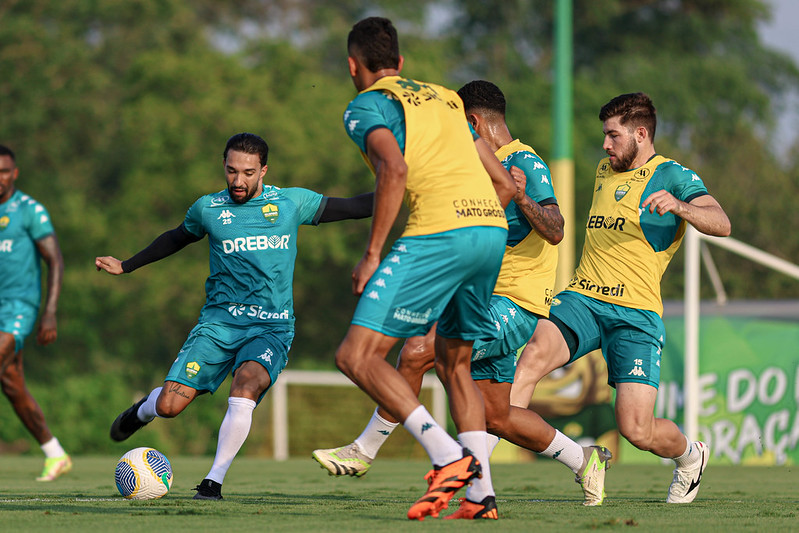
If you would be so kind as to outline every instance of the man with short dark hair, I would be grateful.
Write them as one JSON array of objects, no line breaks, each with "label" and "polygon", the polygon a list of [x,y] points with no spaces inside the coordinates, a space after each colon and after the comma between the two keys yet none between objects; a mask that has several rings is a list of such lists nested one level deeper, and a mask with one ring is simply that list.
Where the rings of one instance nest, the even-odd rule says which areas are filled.
[{"label": "man with short dark hair", "polygon": [[[435,84],[399,77],[403,64],[395,28],[388,19],[373,16],[355,24],[348,37],[348,69],[359,95],[350,103],[344,115],[345,130],[359,148],[376,176],[375,208],[367,250],[353,271],[353,290],[360,298],[349,329],[336,354],[336,366],[419,440],[435,466],[428,476],[428,491],[412,505],[407,514],[409,519],[435,518],[459,489],[472,480],[477,501],[490,501],[488,515],[498,517],[490,478],[484,404],[469,371],[473,341],[494,338],[497,332],[486,312],[507,241],[507,223],[504,210],[516,191],[516,185],[485,143],[470,130],[458,94]],[[436,370],[449,395],[451,413],[456,426],[460,445],[425,410],[406,380],[384,358],[398,339],[425,335],[435,323]],[[404,197],[411,211],[404,232],[381,262],[381,254]]]},{"label": "man with short dark hair", "polygon": [[228,409],[219,431],[217,452],[210,472],[196,488],[195,499],[222,500],[221,487],[229,467],[250,431],[253,411],[286,365],[294,333],[294,321],[292,286],[299,226],[370,216],[374,196],[370,193],[350,198],[331,198],[303,188],[281,188],[263,183],[267,168],[268,145],[261,137],[249,133],[239,133],[228,140],[222,157],[228,188],[199,198],[191,207],[179,226],[162,234],[146,248],[124,262],[109,256],[96,258],[96,268],[115,275],[127,273],[172,254],[208,235],[210,252],[210,274],[206,282],[206,299],[197,324],[190,333],[165,379],[164,386],[157,388],[118,416],[111,426],[111,439],[121,442],[156,417],[171,418],[177,416],[200,394],[216,391],[229,373],[233,372]]},{"label": "man with short dark hair", "polygon": [[548,320],[541,320],[518,362],[511,400],[515,405],[526,406],[538,381],[549,372],[601,347],[608,366],[609,384],[616,388],[615,413],[620,433],[638,448],[675,461],[674,477],[667,496],[667,503],[689,503],[696,497],[701,477],[710,455],[709,447],[703,442],[690,442],[673,421],[653,416],[660,375],[661,352],[665,343],[660,286],[661,277],[682,240],[688,223],[705,235],[728,236],[731,230],[730,220],[696,173],[655,151],[656,110],[650,98],[644,93],[631,93],[612,98],[599,112],[604,134],[603,148],[609,156],[600,161],[596,173],[593,199],[587,222],[585,243],[581,260],[567,289],[559,293],[553,302]]},{"label": "man with short dark hair", "polygon": [[[510,405],[510,391],[514,376],[517,351],[531,338],[539,319],[547,317],[554,290],[557,259],[557,245],[563,237],[563,222],[553,190],[549,169],[533,148],[512,137],[505,119],[506,103],[504,95],[497,85],[484,80],[475,80],[458,89],[467,119],[479,136],[487,143],[503,166],[512,172],[519,190],[505,210],[509,230],[503,262],[487,312],[495,325],[499,337],[488,341],[477,340],[472,347],[471,374],[482,394],[486,408],[486,422],[489,433],[489,451],[495,446],[499,437],[561,462],[573,471],[585,494],[584,505],[601,505],[604,497],[604,478],[611,452],[600,446],[581,446],[548,424],[534,412]],[[352,443],[339,448],[314,450],[313,457],[332,475],[362,476],[367,472],[379,449],[398,424],[384,409],[378,407],[362,434]],[[434,359],[433,334],[407,340],[400,353],[397,368],[418,395],[424,372],[432,368]],[[446,518],[486,518],[492,503],[474,496],[473,484],[467,491],[458,511]]]},{"label": "man with short dark hair", "polygon": [[22,350],[25,338],[33,331],[41,301],[41,260],[47,265],[47,292],[44,311],[39,322],[37,337],[39,344],[48,345],[57,339],[56,311],[62,283],[64,264],[57,238],[49,214],[44,206],[14,187],[19,174],[14,152],[6,146],[0,145],[0,382],[17,415],[40,445],[46,457],[44,468],[37,481],[51,481],[72,469],[72,461],[48,427],[41,409],[26,387],[23,370]]}]

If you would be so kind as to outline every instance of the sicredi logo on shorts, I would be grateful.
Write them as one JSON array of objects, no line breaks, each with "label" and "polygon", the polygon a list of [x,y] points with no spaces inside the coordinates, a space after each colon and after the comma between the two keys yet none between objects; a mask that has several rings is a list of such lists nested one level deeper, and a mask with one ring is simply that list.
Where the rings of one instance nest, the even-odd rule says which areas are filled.
[{"label": "sicredi logo on shorts", "polygon": [[224,239],[222,243],[224,253],[229,254],[238,252],[264,250],[271,249],[288,249],[288,244],[290,239],[290,235],[274,235],[270,236],[264,235],[252,236],[231,239]]}]

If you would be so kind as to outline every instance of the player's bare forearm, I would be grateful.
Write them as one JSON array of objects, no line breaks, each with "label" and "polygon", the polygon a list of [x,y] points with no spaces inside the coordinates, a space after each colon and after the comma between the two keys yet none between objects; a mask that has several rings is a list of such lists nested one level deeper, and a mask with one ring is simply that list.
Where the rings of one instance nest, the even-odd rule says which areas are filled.
[{"label": "player's bare forearm", "polygon": [[353,292],[359,295],[379,264],[381,253],[402,204],[407,180],[407,166],[393,134],[388,129],[377,129],[367,136],[367,153],[376,175],[376,186],[374,198],[374,210],[369,240],[363,257],[353,271]]},{"label": "player's bare forearm", "polygon": [[52,315],[54,320],[60,295],[63,277],[64,267],[64,261],[56,235],[54,233],[36,242],[37,248],[48,269],[47,276],[47,294],[45,302],[44,313],[48,313]]},{"label": "player's bare forearm", "polygon": [[704,195],[696,198],[687,203],[679,200],[667,191],[662,190],[652,193],[641,205],[652,213],[657,213],[661,215],[670,212],[678,216],[696,228],[700,232],[708,235],[724,237],[729,236],[731,232],[731,224],[728,217],[718,202],[711,195]]},{"label": "player's bare forearm", "polygon": [[557,205],[553,204],[542,206],[526,195],[523,199],[517,203],[521,210],[536,232],[551,244],[556,245],[562,241],[564,234],[564,220]]}]

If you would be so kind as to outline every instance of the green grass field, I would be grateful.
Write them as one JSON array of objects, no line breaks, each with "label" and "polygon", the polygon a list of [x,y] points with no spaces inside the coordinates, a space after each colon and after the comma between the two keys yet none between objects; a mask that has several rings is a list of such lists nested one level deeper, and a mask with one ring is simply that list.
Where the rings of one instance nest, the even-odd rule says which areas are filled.
[{"label": "green grass field", "polygon": [[49,484],[33,481],[43,463],[39,457],[5,456],[0,457],[0,526],[3,531],[96,532],[115,531],[255,531],[376,532],[471,529],[548,532],[574,530],[703,531],[799,531],[799,472],[793,467],[708,467],[698,499],[692,505],[665,505],[664,498],[672,474],[669,466],[637,466],[617,465],[609,470],[606,485],[608,496],[602,508],[586,508],[581,505],[582,495],[570,472],[561,465],[547,460],[518,464],[500,464],[492,467],[501,520],[476,523],[427,518],[422,524],[405,519],[407,508],[423,492],[426,461],[378,460],[363,479],[331,478],[311,459],[295,459],[285,462],[248,458],[237,459],[227,476],[221,502],[194,501],[192,489],[206,473],[212,459],[205,457],[171,457],[175,478],[171,493],[161,500],[141,502],[123,500],[117,492],[112,478],[117,457],[75,457],[73,472]]}]

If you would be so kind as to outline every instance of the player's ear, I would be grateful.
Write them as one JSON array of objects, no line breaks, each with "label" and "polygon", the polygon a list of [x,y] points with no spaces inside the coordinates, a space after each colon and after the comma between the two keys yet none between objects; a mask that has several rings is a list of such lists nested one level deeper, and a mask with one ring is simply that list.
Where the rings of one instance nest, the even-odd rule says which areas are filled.
[{"label": "player's ear", "polygon": [[265,165],[261,168],[260,175],[261,179],[262,178],[266,175],[268,167],[269,166]]},{"label": "player's ear", "polygon": [[636,141],[640,143],[642,142],[649,137],[649,133],[647,129],[643,126],[640,126],[635,129],[635,135]]},{"label": "player's ear", "polygon": [[352,56],[348,56],[348,64],[349,70],[351,77],[355,78],[358,72],[358,64],[356,59]]},{"label": "player's ear", "polygon": [[399,58],[397,71],[399,72],[397,73],[401,72],[402,69],[404,64],[404,56],[400,55]]}]

